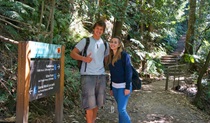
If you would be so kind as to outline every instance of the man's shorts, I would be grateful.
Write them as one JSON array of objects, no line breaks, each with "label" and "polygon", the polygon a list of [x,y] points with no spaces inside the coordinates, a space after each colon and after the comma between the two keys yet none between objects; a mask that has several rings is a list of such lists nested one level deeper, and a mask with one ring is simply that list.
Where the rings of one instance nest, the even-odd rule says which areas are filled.
[{"label": "man's shorts", "polygon": [[82,106],[85,110],[92,109],[96,107],[100,107],[104,105],[106,97],[105,98],[106,81],[106,75],[82,75],[81,78],[82,94]]}]

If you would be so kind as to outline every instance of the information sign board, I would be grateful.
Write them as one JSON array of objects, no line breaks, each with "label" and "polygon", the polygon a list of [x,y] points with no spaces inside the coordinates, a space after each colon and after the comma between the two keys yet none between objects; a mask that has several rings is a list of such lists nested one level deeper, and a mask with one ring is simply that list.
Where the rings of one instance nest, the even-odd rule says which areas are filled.
[{"label": "information sign board", "polygon": [[29,93],[30,97],[29,99],[30,101],[44,97],[49,95],[54,94],[59,90],[60,72],[60,62],[59,58],[61,57],[61,45],[50,44],[46,43],[40,42],[29,41],[29,45],[30,51],[29,57],[31,58],[30,63],[30,84]]},{"label": "information sign board", "polygon": [[55,123],[63,123],[63,103],[64,81],[64,73],[65,51],[65,47],[60,45],[31,41],[23,41],[18,43],[18,75],[17,90],[16,121],[18,123],[28,123],[29,105],[29,101],[35,100],[50,95],[55,94]]},{"label": "information sign board", "polygon": [[59,90],[60,72],[60,61],[58,60],[47,60],[33,59],[35,60],[31,60],[30,65],[30,75],[31,73],[30,82],[30,90],[29,88],[30,99],[29,99],[30,101],[44,97],[55,93]]}]

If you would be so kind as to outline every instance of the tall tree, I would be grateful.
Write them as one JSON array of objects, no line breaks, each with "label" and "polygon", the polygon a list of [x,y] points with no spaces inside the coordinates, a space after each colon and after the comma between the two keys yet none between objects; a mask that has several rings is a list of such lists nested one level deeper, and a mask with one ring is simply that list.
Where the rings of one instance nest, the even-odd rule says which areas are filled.
[{"label": "tall tree", "polygon": [[54,42],[53,41],[54,25],[54,18],[55,6],[56,2],[57,1],[53,0],[52,1],[51,11],[49,12],[53,13],[49,15],[51,15],[51,21],[50,34],[50,43]]},{"label": "tall tree", "polygon": [[196,12],[196,0],[189,0],[190,6],[189,14],[188,27],[186,38],[185,50],[185,54],[191,54],[191,55],[195,52],[193,52],[194,32],[195,28],[196,14],[195,16]]},{"label": "tall tree", "polygon": [[116,5],[118,9],[117,11],[118,13],[119,11],[118,16],[115,16],[115,20],[114,25],[112,36],[120,36],[121,34],[122,29],[124,20],[125,20],[125,15],[128,3],[128,0],[118,0],[118,1],[117,5]]},{"label": "tall tree", "polygon": [[194,100],[194,103],[197,104],[199,103],[202,93],[202,91],[203,87],[201,82],[204,74],[205,74],[206,71],[209,65],[210,59],[210,50],[209,52],[206,59],[205,64],[200,68],[199,75],[197,81],[197,86],[198,90],[196,94],[196,96]]},{"label": "tall tree", "polygon": [[[204,22],[205,24],[205,20],[206,18],[204,13],[203,13],[205,10],[205,0],[200,0],[200,1],[197,6],[199,6],[198,13],[198,26],[203,24]],[[196,43],[195,50],[195,55],[197,53],[199,49],[202,45],[203,43],[202,38],[206,36],[204,36],[205,34],[206,28],[203,32],[203,30],[200,30],[200,28],[197,28],[196,31],[195,30],[197,36],[195,37],[196,39],[195,45]],[[201,32],[201,36],[200,34]],[[199,40],[200,39],[202,40]]]}]

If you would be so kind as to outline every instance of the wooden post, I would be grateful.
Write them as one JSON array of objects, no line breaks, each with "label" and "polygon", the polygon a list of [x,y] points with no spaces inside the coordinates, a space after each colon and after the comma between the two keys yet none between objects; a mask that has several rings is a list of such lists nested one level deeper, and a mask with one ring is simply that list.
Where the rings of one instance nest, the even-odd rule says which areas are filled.
[{"label": "wooden post", "polygon": [[27,42],[19,42],[18,47],[18,74],[17,91],[17,97],[16,114],[16,123],[28,123],[28,119],[29,103],[29,95],[30,77],[30,59],[28,57],[29,53],[28,44]]},{"label": "wooden post", "polygon": [[61,51],[60,66],[61,64],[60,73],[60,88],[58,92],[56,93],[55,108],[55,123],[63,123],[63,101],[64,85],[64,69],[65,53],[65,48],[66,47],[62,46]]},{"label": "wooden post", "polygon": [[168,85],[169,77],[169,73],[167,72],[169,72],[167,67],[166,72],[166,79],[165,90],[168,90]]}]

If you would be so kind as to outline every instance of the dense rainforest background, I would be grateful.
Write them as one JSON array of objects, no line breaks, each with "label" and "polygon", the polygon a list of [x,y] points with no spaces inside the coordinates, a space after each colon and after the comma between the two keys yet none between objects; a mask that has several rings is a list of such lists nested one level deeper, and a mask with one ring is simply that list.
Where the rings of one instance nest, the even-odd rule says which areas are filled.
[{"label": "dense rainforest background", "polygon": [[[164,66],[161,62],[161,57],[172,53],[177,47],[177,43],[181,37],[185,36],[185,50],[179,56],[178,64],[187,64],[189,67],[188,71],[193,78],[191,82],[197,86],[197,92],[193,99],[192,103],[202,110],[210,114],[210,69],[209,65],[210,57],[210,0],[0,0],[0,90],[0,118],[11,117],[15,117],[16,105],[17,77],[17,71],[18,41],[34,41],[57,44],[65,46],[65,78],[64,101],[64,113],[73,112],[69,109],[79,106],[80,98],[80,92],[79,73],[76,65],[78,63],[69,56],[70,51],[74,48],[75,44],[84,37],[91,35],[92,24],[99,19],[103,19],[107,25],[107,29],[103,36],[104,40],[109,41],[112,36],[122,36],[126,51],[131,54],[133,66],[140,71],[138,72],[143,79],[160,78],[165,77]],[[47,97],[30,102],[29,122],[42,122],[42,119],[48,119],[47,114],[54,111],[54,96]],[[48,106],[47,111],[45,106]]]}]

